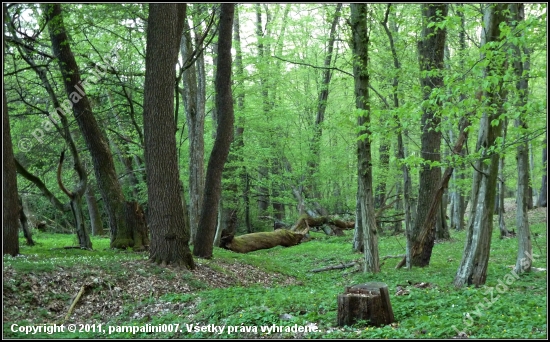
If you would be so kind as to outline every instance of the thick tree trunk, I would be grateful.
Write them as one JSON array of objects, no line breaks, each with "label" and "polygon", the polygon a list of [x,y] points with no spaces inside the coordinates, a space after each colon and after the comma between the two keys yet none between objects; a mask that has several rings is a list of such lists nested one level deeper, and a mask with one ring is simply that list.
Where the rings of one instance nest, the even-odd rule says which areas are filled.
[{"label": "thick tree trunk", "polygon": [[148,222],[151,233],[150,260],[160,265],[175,264],[194,269],[195,265],[189,246],[189,228],[185,218],[182,204],[175,134],[176,128],[173,115],[174,101],[174,82],[176,78],[175,69],[186,10],[186,4],[150,4],[147,32],[146,69],[144,92],[144,122],[145,156],[147,174],[148,204]]},{"label": "thick tree trunk", "polygon": [[221,242],[221,247],[239,253],[247,253],[253,251],[272,248],[278,246],[290,247],[298,244],[302,241],[304,234],[294,232],[284,229],[279,229],[271,232],[261,232],[248,234],[236,237],[230,236],[222,237]]},{"label": "thick tree trunk", "polygon": [[[503,112],[502,102],[506,95],[502,88],[502,74],[504,58],[493,58],[485,69],[485,76],[499,77],[499,82],[491,88],[483,90],[483,98],[487,99],[486,108],[497,108],[497,110],[485,111],[480,121],[480,126],[476,148],[477,152],[481,153],[480,159],[476,161],[472,187],[472,197],[470,207],[470,221],[468,225],[466,242],[462,259],[454,280],[454,286],[459,287],[466,285],[482,286],[486,281],[493,225],[493,219],[492,214],[494,209],[495,193],[498,170],[498,154],[489,152],[490,149],[496,147],[495,143],[502,130],[503,120],[498,118]],[[482,45],[491,42],[500,40],[500,25],[505,19],[505,12],[508,8],[508,4],[488,4],[484,10],[484,30],[482,36]],[[489,47],[493,52],[497,53],[498,47]],[[483,160],[489,158],[489,165]]]},{"label": "thick tree trunk", "polygon": [[378,227],[375,219],[373,181],[371,149],[370,113],[369,96],[368,50],[369,38],[367,27],[367,4],[351,4],[351,18],[350,23],[353,34],[353,53],[356,59],[353,68],[355,83],[356,108],[362,112],[358,117],[359,135],[357,144],[359,189],[358,194],[358,201],[360,206],[365,260],[364,271],[375,273],[380,272],[378,248]]},{"label": "thick tree trunk", "polygon": [[234,121],[233,103],[231,85],[231,63],[232,29],[235,4],[222,4],[220,12],[217,67],[216,68],[216,106],[218,114],[218,127],[214,144],[208,164],[205,184],[205,188],[199,223],[199,229],[195,240],[193,253],[196,257],[211,258],[213,250],[213,242],[215,236],[218,206],[221,195],[221,180],[224,166],[228,156],[233,137]]},{"label": "thick tree trunk", "polygon": [[[45,4],[43,7],[47,22],[54,53],[58,59],[59,67],[63,76],[63,80],[69,99],[64,102],[66,112],[72,107],[74,115],[92,158],[97,184],[100,191],[109,216],[109,223],[111,230],[111,248],[117,248],[127,246],[127,242],[132,236],[132,228],[127,225],[124,216],[125,199],[116,174],[112,155],[107,142],[94,116],[84,89],[84,84],[81,80],[80,73],[70,46],[68,36],[62,19],[61,4]],[[101,75],[100,71],[94,69],[94,73]]]},{"label": "thick tree trunk", "polygon": [[[413,266],[425,267],[429,264],[436,231],[431,230],[422,247],[418,246],[422,230],[426,228],[422,226],[427,217],[429,209],[435,196],[436,188],[441,182],[441,169],[433,164],[441,161],[440,148],[441,144],[440,117],[437,113],[439,106],[423,106],[424,110],[421,121],[422,128],[421,141],[421,156],[424,161],[420,173],[419,190],[416,220],[412,230],[412,239],[411,244],[413,249],[420,248],[425,252],[420,255],[413,256],[409,263]],[[437,24],[430,27],[429,23],[441,22],[447,16],[448,4],[422,4],[423,23],[422,38],[418,45],[420,64],[421,71],[432,75],[422,77],[420,81],[423,91],[423,97],[425,101],[429,100],[432,90],[443,86],[443,78],[440,73],[435,74],[435,71],[440,71],[444,69],[444,50],[446,38],[446,29],[437,29]]]}]

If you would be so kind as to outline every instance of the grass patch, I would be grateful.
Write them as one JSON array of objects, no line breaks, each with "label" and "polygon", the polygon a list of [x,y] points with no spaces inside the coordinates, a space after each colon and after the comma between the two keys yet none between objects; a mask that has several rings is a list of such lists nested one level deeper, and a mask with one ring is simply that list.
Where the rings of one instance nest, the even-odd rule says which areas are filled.
[{"label": "grass patch", "polygon": [[[517,238],[499,239],[498,227],[494,228],[486,286],[456,289],[452,283],[463,253],[466,232],[451,232],[452,240],[436,243],[429,268],[393,269],[400,259],[386,259],[380,273],[375,275],[357,272],[352,268],[313,273],[312,269],[362,259],[362,255],[351,251],[352,231],[341,237],[331,237],[318,233],[312,233],[313,240],[290,248],[280,247],[243,254],[215,248],[213,260],[197,260],[211,272],[202,278],[192,272],[183,272],[146,264],[147,254],[110,250],[108,238],[91,238],[96,251],[67,250],[58,248],[75,243],[72,235],[36,233],[37,247],[26,247],[22,239],[22,257],[4,257],[4,299],[17,298],[17,308],[3,307],[9,315],[9,321],[4,320],[4,336],[8,338],[177,338],[289,338],[293,337],[316,338],[453,338],[461,330],[471,338],[547,338],[547,271],[523,274],[510,284],[503,285],[503,280],[509,277],[517,256]],[[75,290],[85,281],[98,280],[98,285],[84,297],[99,307],[120,292],[123,299],[116,313],[110,312],[108,305],[98,310],[87,324],[102,324],[105,333],[90,330],[77,333],[66,333],[26,335],[12,330],[12,324],[26,325],[52,322],[53,303],[59,303],[62,314],[66,313],[76,290],[55,293],[48,287],[41,299],[32,295],[33,288],[41,285],[41,279],[61,270],[72,275]],[[337,307],[336,298],[348,285],[380,280],[388,285],[392,305],[397,323],[379,328],[368,327],[362,324],[341,328],[336,326]],[[545,218],[541,214],[539,221],[531,223],[535,267],[547,269],[547,235]],[[255,266],[268,274],[296,279],[291,284],[278,281],[253,285],[247,272],[234,275],[234,266],[243,264]],[[380,256],[404,254],[404,236],[382,236],[379,241]],[[314,323],[320,331],[304,335],[282,331],[268,333],[260,331],[262,326],[304,326]],[[107,336],[108,327],[116,326],[157,327],[155,332],[114,331]],[[238,277],[233,285],[211,285],[209,277]],[[407,285],[426,281],[432,284],[432,288],[420,289]],[[407,286],[408,296],[395,296],[397,286]],[[207,326],[225,326],[225,332],[208,331]],[[231,334],[226,333],[229,326],[238,328]],[[196,325],[204,327],[204,331],[195,331]],[[48,281],[55,285],[57,280],[52,276]],[[159,294],[159,289],[166,287],[166,291]]]}]

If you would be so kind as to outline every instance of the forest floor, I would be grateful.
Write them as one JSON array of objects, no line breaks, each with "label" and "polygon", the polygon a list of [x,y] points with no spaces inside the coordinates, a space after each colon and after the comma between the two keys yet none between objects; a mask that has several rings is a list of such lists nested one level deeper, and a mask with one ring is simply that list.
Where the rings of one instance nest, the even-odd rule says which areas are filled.
[{"label": "forest floor", "polygon": [[[147,261],[147,253],[108,250],[108,238],[94,238],[94,252],[61,248],[74,243],[73,235],[35,233],[36,247],[27,247],[21,238],[22,255],[15,258],[3,257],[3,335],[10,338],[107,337],[90,330],[97,326],[178,324],[181,332],[154,334],[115,333],[109,337],[125,338],[146,337],[220,337],[217,333],[188,331],[184,324],[248,326],[293,325],[307,326],[313,324],[324,331],[307,337],[402,337],[407,338],[460,337],[459,331],[465,330],[470,337],[546,337],[546,324],[537,326],[537,319],[527,315],[543,313],[546,322],[546,302],[547,212],[545,207],[529,211],[534,238],[533,252],[538,255],[534,264],[540,271],[513,284],[522,292],[527,292],[534,297],[509,297],[505,303],[514,306],[525,304],[525,310],[515,314],[529,321],[528,327],[513,331],[511,321],[508,335],[503,327],[489,328],[480,316],[477,330],[466,330],[462,318],[453,311],[440,322],[433,320],[430,313],[442,305],[459,305],[454,295],[484,298],[486,292],[465,293],[450,287],[464,244],[465,232],[453,233],[451,241],[436,244],[429,268],[411,271],[393,270],[395,258],[384,261],[383,271],[380,276],[366,275],[356,268],[312,274],[310,269],[361,259],[361,254],[351,253],[350,232],[344,237],[333,237],[312,233],[315,241],[288,248],[277,248],[246,254],[238,254],[217,248],[212,260],[196,259],[197,268],[192,271],[170,267],[161,268]],[[336,302],[334,297],[348,284],[380,279],[388,283],[396,317],[401,323],[383,328],[335,328]],[[495,226],[488,283],[497,284],[497,280],[509,273],[514,262],[514,239],[498,239],[498,226]],[[26,335],[13,331],[13,324],[24,326],[55,323],[76,324],[84,329],[81,333],[58,335]],[[422,294],[412,288],[409,298],[416,296],[428,306],[414,311],[415,305],[394,295],[396,287],[421,281],[433,284],[431,292]],[[380,256],[400,254],[404,245],[404,237],[385,236],[380,239]],[[272,338],[305,337],[303,333],[262,333],[258,330],[239,333],[223,337]],[[507,200],[505,209],[508,229],[515,227],[515,203]],[[83,291],[72,312],[66,317],[77,294]],[[419,329],[423,323],[430,323],[430,328]],[[469,304],[472,311],[476,309],[475,301]],[[446,299],[437,299],[443,292]],[[502,317],[514,314],[503,312]]]}]

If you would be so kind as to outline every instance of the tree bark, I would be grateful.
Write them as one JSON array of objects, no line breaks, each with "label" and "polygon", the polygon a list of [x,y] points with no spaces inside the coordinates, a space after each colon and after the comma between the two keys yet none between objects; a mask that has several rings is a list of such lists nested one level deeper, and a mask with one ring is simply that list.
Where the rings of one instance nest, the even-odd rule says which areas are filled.
[{"label": "tree bark", "polygon": [[290,247],[299,244],[303,238],[304,234],[294,232],[284,229],[279,229],[271,232],[261,232],[248,234],[236,237],[231,236],[223,237],[222,236],[221,247],[239,253],[247,253],[253,251],[272,248],[278,246]]},{"label": "tree bark", "polygon": [[[493,219],[492,214],[494,209],[495,193],[498,170],[498,154],[489,152],[488,149],[495,147],[496,140],[502,131],[503,120],[499,120],[499,116],[503,113],[502,102],[506,95],[502,89],[503,58],[493,58],[485,69],[485,76],[499,77],[499,83],[491,88],[483,90],[483,98],[487,99],[487,108],[497,108],[497,110],[489,112],[485,110],[480,121],[476,151],[481,154],[481,158],[475,162],[475,168],[472,187],[472,195],[470,209],[470,221],[468,225],[466,242],[462,259],[454,280],[454,286],[459,287],[466,285],[474,285],[479,286],[484,284],[486,280],[493,226]],[[508,4],[489,4],[484,8],[484,31],[482,31],[482,45],[500,40],[500,25],[505,19],[505,12],[508,8]],[[491,159],[489,165],[483,161],[487,158]],[[496,54],[498,48],[490,47]]]},{"label": "tree bark", "polygon": [[147,174],[148,204],[148,221],[151,232],[150,260],[160,265],[174,264],[194,269],[195,265],[189,246],[189,228],[185,219],[181,196],[175,134],[176,128],[173,115],[174,101],[174,83],[176,78],[175,69],[186,12],[186,4],[150,4],[147,32],[146,69],[144,92],[144,122],[145,156]]},{"label": "tree bark", "polygon": [[429,264],[435,237],[435,231],[430,229],[428,238],[423,241],[424,247],[417,246],[420,242],[419,237],[424,228],[421,224],[425,221],[437,187],[441,180],[441,170],[439,166],[433,166],[441,161],[440,147],[441,143],[441,132],[439,128],[441,119],[437,112],[441,104],[436,100],[437,104],[429,104],[432,91],[443,86],[443,78],[440,72],[444,69],[444,51],[446,36],[446,29],[438,29],[436,24],[430,27],[429,23],[435,24],[442,21],[447,16],[448,4],[422,4],[422,10],[423,22],[422,37],[418,45],[421,72],[429,75],[422,76],[420,81],[423,92],[423,98],[426,103],[423,107],[423,113],[421,121],[422,130],[421,137],[421,156],[425,163],[421,166],[416,221],[412,229],[411,244],[413,249],[420,248],[425,252],[419,257],[411,256],[410,262],[411,266],[425,267]]},{"label": "tree bark", "polygon": [[21,197],[19,197],[18,200],[20,213],[20,217],[19,218],[26,241],[28,246],[33,246],[35,245],[34,241],[32,237],[32,231],[29,226],[28,221],[28,219],[24,209],[23,204]]},{"label": "tree bark", "polygon": [[543,143],[544,147],[542,151],[542,162],[544,166],[540,194],[538,200],[538,205],[541,207],[546,207],[547,205],[547,134],[547,128],[546,131],[546,135]]},{"label": "tree bark", "polygon": [[102,221],[101,216],[95,195],[91,184],[88,184],[85,194],[86,198],[86,201],[90,218],[92,236],[102,235],[104,234],[103,225]]},{"label": "tree bark", "polygon": [[[124,248],[133,245],[132,236],[132,227],[128,227],[124,215],[125,199],[117,177],[111,152],[108,144],[94,116],[84,89],[84,84],[81,80],[80,72],[71,49],[66,29],[63,22],[60,4],[44,4],[43,7],[47,22],[54,53],[57,57],[66,91],[69,99],[64,102],[66,111],[72,107],[74,115],[92,158],[97,184],[100,191],[109,216],[109,224],[111,231],[111,248]],[[96,75],[102,72],[96,69]]]},{"label": "tree bark", "polygon": [[[204,189],[204,136],[205,102],[201,96],[203,92],[199,90],[199,85],[202,86],[205,81],[199,79],[197,71],[197,67],[200,67],[198,58],[195,63],[190,65],[188,69],[183,72],[183,90],[182,94],[187,121],[189,142],[189,215],[191,238],[193,242],[198,229],[198,224]],[[186,19],[182,37],[181,48],[181,53],[184,59],[189,59],[193,53],[193,47],[191,40],[190,29]],[[194,47],[196,52],[202,48],[202,44]],[[205,76],[201,73],[199,76]]]},{"label": "tree bark", "polygon": [[233,138],[234,122],[233,103],[231,85],[231,63],[232,29],[235,4],[223,4],[221,7],[219,28],[218,53],[216,72],[216,106],[218,113],[218,127],[214,144],[208,164],[205,184],[205,188],[199,223],[199,229],[195,240],[193,254],[198,257],[207,258],[212,258],[214,236],[216,230],[217,212],[221,191],[221,180],[224,166],[228,156],[231,143]]},{"label": "tree bark", "polygon": [[351,4],[351,27],[353,35],[352,41],[353,53],[356,59],[353,68],[355,87],[356,109],[361,112],[358,118],[358,124],[360,128],[357,145],[358,165],[358,200],[360,207],[365,260],[364,271],[375,273],[380,272],[378,245],[378,234],[374,206],[373,179],[371,149],[370,113],[369,94],[368,51],[369,37],[367,27],[367,4]]},{"label": "tree bark", "polygon": [[[19,211],[16,169],[12,143],[11,136],[5,87],[3,87],[3,162],[3,254],[14,256],[19,255],[19,241],[18,237],[19,221]],[[6,4],[3,4],[4,19],[6,16]]]},{"label": "tree bark", "polygon": [[[516,201],[517,205],[516,218],[518,245],[518,253],[514,270],[516,273],[531,272],[532,260],[526,257],[526,255],[533,255],[531,239],[531,233],[528,218],[529,201],[533,199],[530,190],[529,143],[526,136],[521,143],[517,145],[517,188]],[[528,55],[524,63],[522,60],[523,54],[527,55],[526,50],[517,45],[513,46],[514,55],[513,65],[517,79],[516,86],[518,99],[517,104],[517,108],[520,114],[519,118],[515,119],[515,126],[523,132],[528,129],[526,121],[528,115],[525,109],[527,103],[528,85],[528,73],[530,68]],[[519,3],[510,5],[512,23],[510,23],[512,27],[516,27],[524,18],[524,4]]]}]

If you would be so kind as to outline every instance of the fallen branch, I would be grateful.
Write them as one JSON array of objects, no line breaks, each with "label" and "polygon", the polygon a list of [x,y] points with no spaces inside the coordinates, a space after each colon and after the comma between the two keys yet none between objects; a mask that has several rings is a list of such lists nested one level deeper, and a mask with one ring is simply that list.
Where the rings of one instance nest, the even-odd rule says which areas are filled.
[{"label": "fallen branch", "polygon": [[401,258],[405,257],[404,253],[403,255],[388,255],[383,257],[382,260],[384,260],[392,258]]},{"label": "fallen branch", "polygon": [[80,299],[86,288],[86,285],[82,285],[81,289],[80,290],[76,296],[69,309],[65,317],[65,321],[67,321],[72,313],[77,303]]},{"label": "fallen branch", "polygon": [[360,262],[356,261],[349,263],[346,264],[342,263],[338,265],[327,266],[325,267],[312,270],[310,271],[314,273],[338,269],[342,269],[352,267],[358,264],[360,264]]}]

